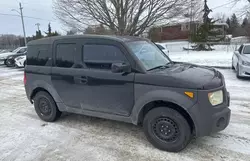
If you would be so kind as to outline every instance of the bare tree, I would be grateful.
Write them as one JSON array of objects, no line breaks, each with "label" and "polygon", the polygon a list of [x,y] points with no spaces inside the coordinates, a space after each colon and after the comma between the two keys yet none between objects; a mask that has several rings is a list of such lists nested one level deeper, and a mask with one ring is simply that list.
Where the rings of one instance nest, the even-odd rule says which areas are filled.
[{"label": "bare tree", "polygon": [[85,28],[89,25],[95,25],[100,24],[104,26],[109,28],[112,32],[121,35],[140,35],[147,29],[153,25],[161,22],[165,22],[175,17],[182,16],[189,6],[185,0],[54,0],[53,6],[55,14],[59,20],[69,27],[73,27],[78,29],[79,31],[84,32],[84,28]]},{"label": "bare tree", "polygon": [[216,22],[222,23],[226,23],[227,18],[225,14],[226,13],[218,13],[213,16],[213,17]]},{"label": "bare tree", "polygon": [[185,12],[187,12],[183,15],[187,18],[192,19],[192,21],[202,21],[202,17],[203,11],[204,1],[202,0],[187,0],[186,2],[189,7],[188,8]]},{"label": "bare tree", "polygon": [[244,3],[245,4],[238,12],[240,17],[244,16],[248,16],[249,18],[250,14],[250,0],[235,0],[231,2],[234,2],[232,6],[234,6],[239,2],[243,2],[242,5]]}]

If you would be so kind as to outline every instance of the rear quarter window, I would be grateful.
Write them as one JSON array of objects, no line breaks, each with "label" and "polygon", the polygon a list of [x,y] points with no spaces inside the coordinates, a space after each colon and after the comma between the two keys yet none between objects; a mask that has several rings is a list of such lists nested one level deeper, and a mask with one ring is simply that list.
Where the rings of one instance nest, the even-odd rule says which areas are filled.
[{"label": "rear quarter window", "polygon": [[35,46],[30,46],[28,47],[27,56],[27,65],[45,66],[51,66],[51,62],[50,64],[49,61],[52,57],[52,55],[49,49],[50,49],[50,46],[48,45],[41,45],[37,46],[33,45]]}]

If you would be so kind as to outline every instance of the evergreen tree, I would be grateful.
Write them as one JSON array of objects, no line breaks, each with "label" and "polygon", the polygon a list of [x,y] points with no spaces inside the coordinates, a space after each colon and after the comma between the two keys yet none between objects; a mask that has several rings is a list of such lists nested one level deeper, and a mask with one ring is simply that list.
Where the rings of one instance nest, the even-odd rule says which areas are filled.
[{"label": "evergreen tree", "polygon": [[194,50],[199,50],[197,51],[203,50],[208,51],[213,50],[211,46],[213,46],[208,42],[212,42],[221,41],[222,38],[216,38],[216,35],[220,34],[217,32],[219,31],[214,30],[214,25],[215,21],[211,18],[209,18],[209,14],[213,11],[208,7],[207,2],[207,0],[204,0],[204,6],[203,13],[204,11],[203,20],[203,24],[200,25],[197,31],[197,32],[192,35],[192,41],[196,43],[196,44],[197,45],[193,46]]},{"label": "evergreen tree", "polygon": [[45,32],[45,33],[47,36],[48,37],[52,36],[52,30],[50,22],[48,25],[48,32]]},{"label": "evergreen tree", "polygon": [[227,18],[226,22],[228,26],[227,32],[228,34],[232,34],[232,31],[230,30],[231,28],[231,22],[230,18]]},{"label": "evergreen tree", "polygon": [[237,14],[233,14],[231,17],[231,18],[230,22],[231,20],[230,30],[234,37],[235,36],[237,35],[237,33],[235,33],[238,27],[239,28],[240,27],[238,19],[236,15]]},{"label": "evergreen tree", "polygon": [[247,27],[249,24],[248,20],[249,19],[245,18],[244,19],[241,26],[243,28]]},{"label": "evergreen tree", "polygon": [[39,30],[37,31],[36,32],[35,39],[39,39],[43,37],[43,36],[40,30]]}]

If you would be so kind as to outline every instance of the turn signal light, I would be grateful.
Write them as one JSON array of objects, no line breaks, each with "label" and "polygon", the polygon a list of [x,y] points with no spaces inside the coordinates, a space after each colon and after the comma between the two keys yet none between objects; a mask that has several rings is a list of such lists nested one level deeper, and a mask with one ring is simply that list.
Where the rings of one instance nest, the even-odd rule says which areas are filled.
[{"label": "turn signal light", "polygon": [[185,94],[186,95],[191,98],[194,98],[194,93],[192,92],[184,92]]}]

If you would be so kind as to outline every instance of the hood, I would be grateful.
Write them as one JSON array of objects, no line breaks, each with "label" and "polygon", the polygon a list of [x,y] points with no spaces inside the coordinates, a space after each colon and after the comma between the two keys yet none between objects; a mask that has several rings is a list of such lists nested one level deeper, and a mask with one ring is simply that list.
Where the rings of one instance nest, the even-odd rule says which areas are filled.
[{"label": "hood", "polygon": [[17,53],[10,52],[6,52],[8,53],[4,53],[0,54],[0,58],[4,57],[5,58],[11,55],[15,55]]},{"label": "hood", "polygon": [[197,89],[201,89],[205,90],[217,88],[223,85],[223,83],[224,79],[222,74],[216,70],[208,67],[185,63],[180,63],[174,62],[173,65],[169,66],[169,68],[162,69],[158,69],[153,71],[150,71],[151,74],[155,75],[155,78],[161,79],[159,82],[165,86],[169,86],[178,88]]},{"label": "hood", "polygon": [[15,59],[16,57],[26,55],[25,53],[14,53],[7,56],[7,60],[8,59],[10,58]]}]

